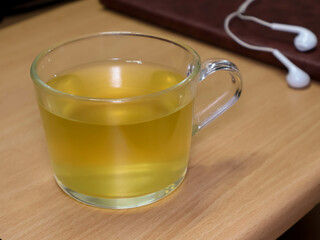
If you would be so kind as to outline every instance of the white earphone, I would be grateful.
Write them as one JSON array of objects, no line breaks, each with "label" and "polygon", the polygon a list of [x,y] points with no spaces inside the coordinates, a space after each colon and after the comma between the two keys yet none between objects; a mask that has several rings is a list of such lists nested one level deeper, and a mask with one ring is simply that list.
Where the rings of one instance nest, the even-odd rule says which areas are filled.
[{"label": "white earphone", "polygon": [[287,78],[287,82],[290,87],[297,88],[303,88],[309,85],[310,81],[310,76],[305,72],[299,68],[295,65],[277,49],[268,47],[255,46],[247,43],[240,39],[230,30],[229,25],[230,21],[235,17],[245,20],[253,21],[257,23],[270,28],[274,30],[287,32],[296,33],[297,35],[294,40],[294,44],[297,50],[304,52],[311,50],[316,47],[317,43],[317,38],[314,33],[307,29],[303,27],[291,25],[275,23],[270,23],[255,17],[243,15],[247,8],[254,0],[246,0],[238,9],[238,10],[232,13],[227,16],[224,22],[224,27],[227,34],[235,41],[239,44],[243,46],[252,50],[270,52],[283,64],[285,65],[288,70]]},{"label": "white earphone", "polygon": [[297,35],[294,39],[294,44],[297,50],[304,52],[311,50],[316,47],[317,43],[317,38],[314,33],[307,29],[303,27],[291,25],[272,23],[271,25],[271,29],[281,31],[296,33]]}]

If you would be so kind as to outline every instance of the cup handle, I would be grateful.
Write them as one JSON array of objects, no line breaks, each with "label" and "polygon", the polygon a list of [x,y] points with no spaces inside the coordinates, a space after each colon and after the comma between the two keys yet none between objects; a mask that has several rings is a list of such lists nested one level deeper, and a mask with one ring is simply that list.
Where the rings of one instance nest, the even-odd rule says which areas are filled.
[{"label": "cup handle", "polygon": [[202,69],[200,72],[199,83],[202,83],[210,75],[218,71],[226,71],[231,75],[231,79],[225,79],[230,81],[230,87],[223,94],[213,101],[206,107],[202,110],[194,114],[193,135],[206,126],[223,113],[233,105],[237,101],[240,96],[242,89],[242,79],[239,70],[235,64],[226,60],[218,59],[209,59],[202,63]]}]

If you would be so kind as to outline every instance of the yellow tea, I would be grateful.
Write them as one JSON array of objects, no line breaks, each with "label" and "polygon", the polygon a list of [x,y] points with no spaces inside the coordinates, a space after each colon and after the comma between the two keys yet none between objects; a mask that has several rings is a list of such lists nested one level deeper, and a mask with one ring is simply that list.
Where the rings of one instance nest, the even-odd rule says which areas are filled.
[{"label": "yellow tea", "polygon": [[[96,105],[87,104],[86,98],[75,103],[71,101],[62,101],[46,106],[40,103],[40,109],[45,128],[49,149],[57,179],[68,188],[76,192],[91,196],[105,198],[126,198],[142,196],[166,188],[183,177],[187,168],[192,127],[192,114],[193,108],[192,97],[187,101],[179,102],[180,96],[172,94],[167,97],[152,98],[152,94],[171,87],[182,81],[185,77],[171,69],[147,63],[124,61],[106,61],[79,67],[60,74],[47,82],[48,85],[62,92],[83,97],[101,99],[96,101]],[[137,97],[136,103],[126,103],[125,99],[117,104],[120,98]],[[150,94],[150,100],[139,101],[139,96]],[[112,100],[114,104],[108,104],[104,99]]]}]

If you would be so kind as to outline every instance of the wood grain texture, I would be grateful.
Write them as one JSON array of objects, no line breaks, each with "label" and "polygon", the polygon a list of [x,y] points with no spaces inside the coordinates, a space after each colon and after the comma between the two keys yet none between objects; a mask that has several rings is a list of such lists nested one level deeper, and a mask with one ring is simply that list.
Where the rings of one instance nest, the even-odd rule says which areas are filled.
[{"label": "wood grain texture", "polygon": [[[96,0],[73,2],[7,27],[0,29],[0,117],[0,236],[3,240],[68,239],[188,239],[268,240],[274,239],[280,235],[320,201],[320,84],[315,82],[307,90],[295,90],[288,88],[284,80],[286,72],[197,41],[115,13],[105,9]],[[244,80],[243,94],[236,105],[193,138],[189,171],[183,184],[173,193],[164,199],[151,205],[131,210],[107,210],[86,206],[71,199],[60,190],[53,179],[41,122],[29,73],[29,68],[34,57],[42,50],[61,41],[80,35],[100,31],[136,31],[173,38],[186,43],[198,51],[202,59],[213,57],[221,57],[235,62],[241,70]],[[201,101],[205,101],[209,94],[201,94]]]}]

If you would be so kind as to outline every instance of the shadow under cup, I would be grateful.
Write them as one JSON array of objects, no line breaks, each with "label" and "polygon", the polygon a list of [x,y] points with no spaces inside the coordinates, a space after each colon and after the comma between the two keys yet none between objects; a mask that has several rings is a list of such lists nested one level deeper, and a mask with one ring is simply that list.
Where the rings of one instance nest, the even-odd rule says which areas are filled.
[{"label": "shadow under cup", "polygon": [[[33,80],[47,140],[50,157],[57,183],[68,195],[81,202],[100,207],[117,209],[138,207],[157,201],[170,193],[182,182],[187,170],[192,134],[204,127],[236,102],[241,92],[241,78],[235,65],[225,60],[210,60],[201,65],[200,59],[197,53],[187,46],[162,38],[135,33],[119,32],[109,32],[90,35],[66,42],[42,52],[34,61],[31,67],[31,76]],[[197,84],[213,73],[221,70],[227,71],[231,75],[230,90],[224,91],[222,96],[208,104],[206,108],[196,113],[193,108]],[[80,71],[88,66],[103,66],[108,65],[106,73],[111,73],[109,95],[103,97],[87,95],[75,90],[80,86],[87,91],[98,82],[89,74],[80,81],[77,74],[70,74],[71,70],[76,69]],[[131,96],[113,95],[129,87],[136,90],[141,88],[140,84],[148,74],[153,77],[149,79],[148,93]],[[67,92],[57,88],[53,88],[50,83],[61,76],[67,77],[62,84],[69,87]],[[163,88],[156,88],[166,79],[179,79],[176,83]],[[97,87],[94,93],[108,91],[102,87]],[[128,69],[126,80],[122,78]],[[83,85],[84,78],[87,85]]]}]

